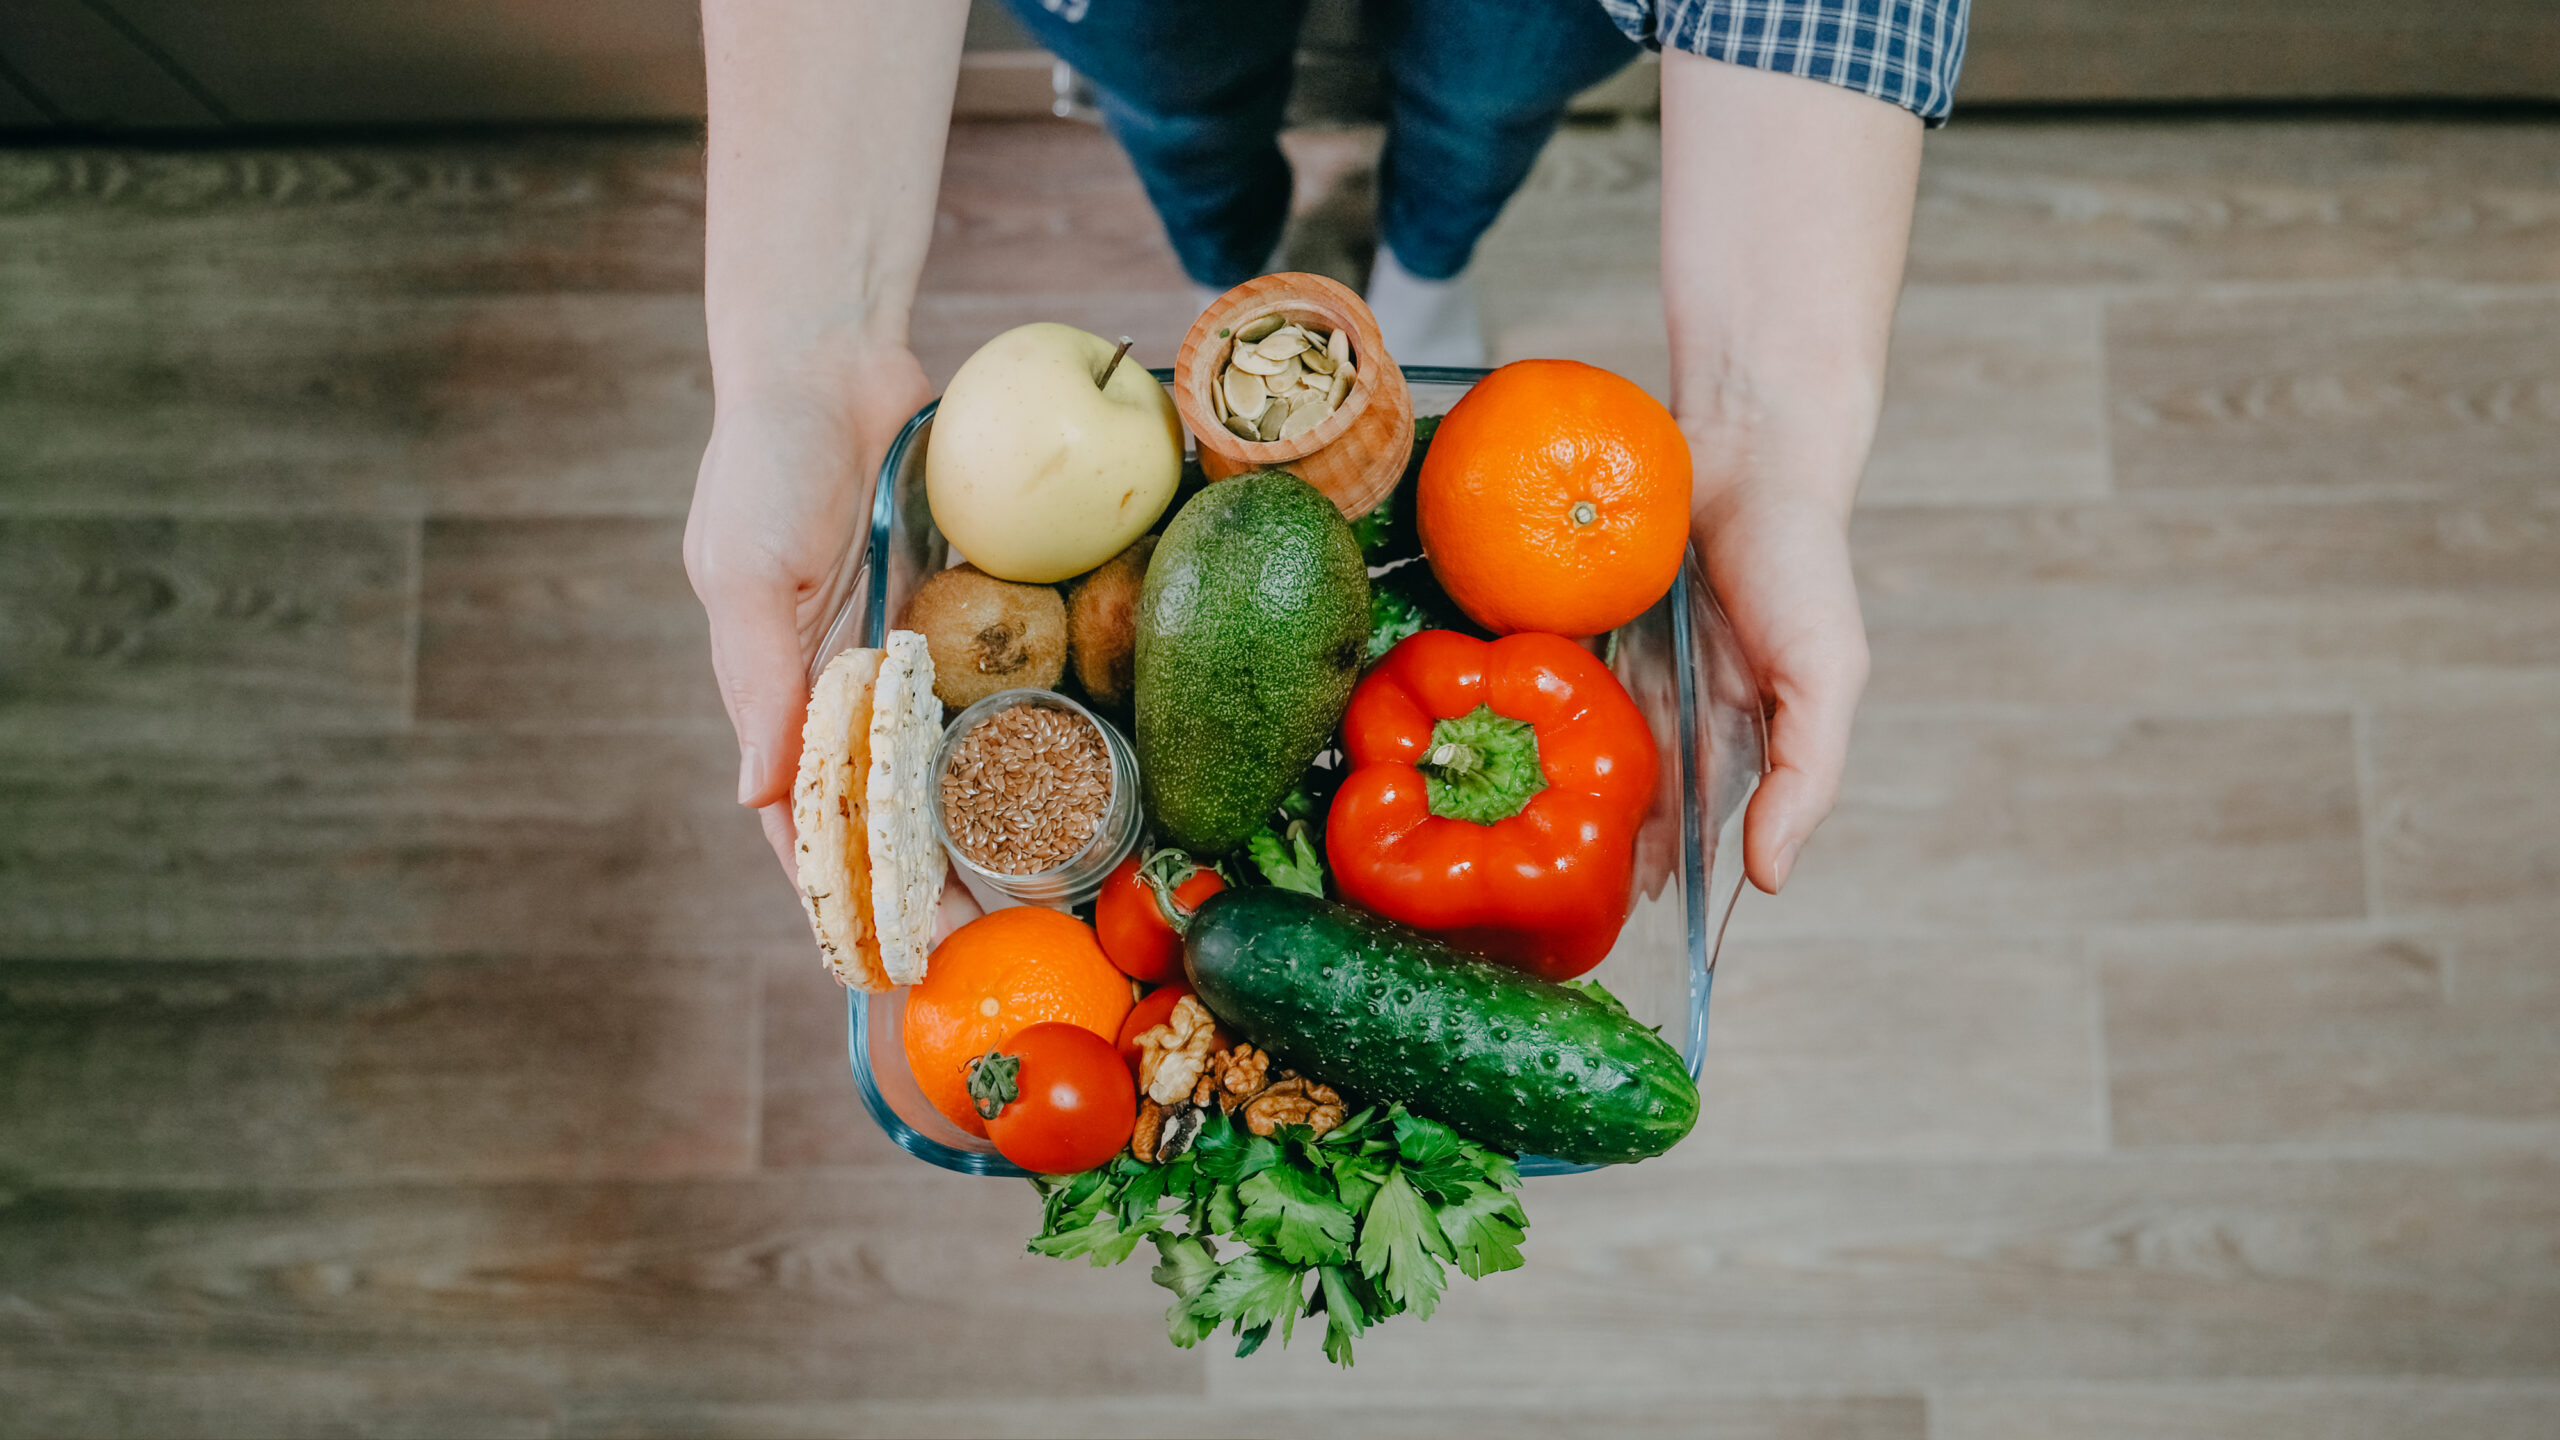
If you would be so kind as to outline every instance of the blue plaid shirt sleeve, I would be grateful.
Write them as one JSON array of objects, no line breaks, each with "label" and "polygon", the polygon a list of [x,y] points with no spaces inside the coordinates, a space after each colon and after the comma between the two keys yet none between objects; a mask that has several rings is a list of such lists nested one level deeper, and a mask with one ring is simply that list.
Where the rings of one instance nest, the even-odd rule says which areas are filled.
[{"label": "blue plaid shirt sleeve", "polygon": [[1598,0],[1617,27],[1651,49],[1671,48],[1729,62],[1839,85],[1909,109],[1933,127],[1945,122],[1964,52],[1969,0]]}]

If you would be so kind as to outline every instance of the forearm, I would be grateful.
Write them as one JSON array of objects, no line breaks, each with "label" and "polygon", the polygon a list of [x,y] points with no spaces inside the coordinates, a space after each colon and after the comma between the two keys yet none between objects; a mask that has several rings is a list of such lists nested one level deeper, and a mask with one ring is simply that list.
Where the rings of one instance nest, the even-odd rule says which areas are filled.
[{"label": "forearm", "polygon": [[966,17],[963,0],[703,0],[709,110],[705,296],[715,387],[724,403],[781,381],[832,380],[872,349],[905,347],[907,322],[928,244]]},{"label": "forearm", "polygon": [[1868,452],[1882,395],[1887,345],[1908,237],[1923,127],[1915,115],[1875,99],[1815,82],[1667,51],[1663,76],[1663,283],[1671,352],[1672,403],[1697,459],[1696,525],[1703,539],[1736,504],[1775,499],[1809,506],[1844,524]]}]

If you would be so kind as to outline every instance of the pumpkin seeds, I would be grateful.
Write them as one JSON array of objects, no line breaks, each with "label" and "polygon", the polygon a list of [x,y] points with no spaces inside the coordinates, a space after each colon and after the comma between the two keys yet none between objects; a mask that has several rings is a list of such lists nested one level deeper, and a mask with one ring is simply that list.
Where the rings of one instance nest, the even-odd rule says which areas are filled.
[{"label": "pumpkin seeds", "polygon": [[1347,332],[1292,322],[1283,315],[1271,313],[1234,328],[1227,361],[1212,388],[1212,407],[1223,426],[1242,439],[1262,441],[1291,438],[1321,426],[1345,401],[1356,377]]},{"label": "pumpkin seeds", "polygon": [[1262,377],[1242,370],[1230,369],[1217,388],[1222,394],[1230,414],[1258,414],[1270,393]]}]

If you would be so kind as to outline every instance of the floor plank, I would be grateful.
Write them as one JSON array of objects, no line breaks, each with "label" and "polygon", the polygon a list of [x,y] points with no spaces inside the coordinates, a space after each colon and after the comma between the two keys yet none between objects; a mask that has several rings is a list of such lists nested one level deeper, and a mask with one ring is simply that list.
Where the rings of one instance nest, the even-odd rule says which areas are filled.
[{"label": "floor plank", "polygon": [[1709,1049],[1699,1084],[1706,1103],[1697,1129],[1682,1150],[1699,1156],[1988,1154],[2097,1151],[2105,1142],[2092,992],[2076,944],[1995,939],[1774,941],[1745,932],[1732,936],[1719,960]]},{"label": "floor plank", "polygon": [[1895,704],[2117,705],[2171,711],[2195,705],[2339,707],[2375,700],[2409,703],[2560,695],[2560,513],[2537,501],[2359,501],[2317,506],[2218,500],[2183,493],[2133,504],[1956,508],[1864,505],[1853,523],[1853,545],[1874,660],[1870,700]]},{"label": "floor plank", "polygon": [[865,1109],[849,1066],[846,993],[821,965],[813,943],[780,949],[763,964],[762,985],[760,1164],[771,1170],[835,1165],[910,1164]]},{"label": "floor plank", "polygon": [[751,815],[734,805],[734,744],[725,727],[675,735],[538,736],[452,733],[103,746],[80,739],[0,749],[0,956],[42,959],[307,959],[399,956],[697,954],[806,941],[806,927]]},{"label": "floor plank", "polygon": [[1000,294],[1032,292],[1181,292],[1186,280],[1133,168],[1121,151],[1081,125],[1032,122],[957,127],[946,154],[933,243],[920,284],[925,291]]},{"label": "floor plank", "polygon": [[2459,499],[2546,491],[2553,479],[2552,454],[2560,448],[2560,293],[2350,293],[2234,299],[2184,298],[2116,301],[2107,316],[2110,423],[2116,484],[2125,491],[2371,494]]},{"label": "floor plank", "polygon": [[[2097,297],[2083,291],[1915,285],[1906,289],[1897,313],[1885,404],[1861,491],[1864,504],[1968,504],[2096,499],[2108,490]],[[1581,360],[1632,378],[1660,399],[1669,397],[1669,356],[1658,285],[1652,279],[1551,292],[1525,290],[1508,274],[1500,291],[1487,283],[1486,324],[1494,361],[1556,356]]]},{"label": "floor plank", "polygon": [[[1973,113],[1927,139],[1906,278],[1915,284],[2123,285],[2412,279],[2521,284],[2560,283],[2560,172],[2548,162],[2560,127],[2543,118],[2500,124],[2167,118],[2083,126]],[[1567,129],[1542,156],[1527,185],[1481,248],[1478,283],[1507,302],[1645,282],[1658,271],[1659,136],[1643,125]]]},{"label": "floor plank", "polygon": [[694,1410],[593,1411],[573,1406],[559,1433],[566,1435],[672,1437],[748,1434],[777,1437],[1051,1437],[1055,1440],[1223,1437],[1375,1437],[1379,1440],[1430,1440],[1458,1434],[1488,1440],[1538,1440],[1562,1434],[1598,1434],[1640,1440],[1690,1436],[1698,1440],[1924,1440],[1926,1418],[1918,1396],[1789,1396],[1742,1392],[1722,1395],[1683,1413],[1583,1399],[1498,1405],[1364,1403],[1327,1406],[1319,1394],[1278,1403],[1212,1403],[1197,1399],[1087,1402],[1049,1398],[1034,1402],[866,1403],[838,1406],[751,1405]]},{"label": "floor plank", "polygon": [[16,518],[0,515],[0,737],[331,729],[402,724],[408,719],[417,533],[414,523],[369,519],[227,520]]},{"label": "floor plank", "polygon": [[1357,1369],[1332,1375],[1311,1348],[1210,1362],[1210,1392],[1221,1400],[1278,1400],[1318,1384],[1338,1399],[1509,1396],[1564,1382],[1590,1393],[1644,1394],[1666,1408],[1722,1386],[1804,1384],[1857,1390],[1917,1383],[2373,1375],[2546,1379],[2560,1359],[2560,1278],[2550,1241],[2560,1226],[2560,1173],[2547,1155],[2460,1164],[2157,1158],[1988,1164],[1696,1165],[1677,1155],[1624,1171],[1530,1183],[1527,1267],[1480,1282],[1457,1281],[1427,1325],[1390,1324],[1362,1339]]},{"label": "floor plank", "polygon": [[712,674],[703,612],[683,572],[680,522],[670,519],[433,520],[425,529],[416,709],[422,719],[534,728],[639,726],[658,721],[720,721],[723,712]]},{"label": "floor plank", "polygon": [[1913,281],[1938,283],[2157,284],[2425,279],[2472,283],[2550,283],[2560,276],[2560,171],[2549,162],[2560,128],[2547,118],[2488,125],[2419,121],[2173,118],[2078,129],[1976,115],[1929,137],[1907,272]]},{"label": "floor plank", "polygon": [[2195,934],[2100,936],[2090,941],[2102,992],[2113,1134],[2117,1146],[2326,1142],[2397,1147],[2560,1144],[2560,977],[2546,939],[2474,925],[2374,933],[2358,929],[2276,929]]},{"label": "floor plank", "polygon": [[756,1163],[758,996],[756,967],[735,957],[554,959],[527,956],[502,960],[369,960],[337,964],[0,962],[0,1132],[0,1149],[16,1182],[217,1183],[432,1179],[641,1179],[740,1173]]},{"label": "floor plank", "polygon": [[709,375],[699,300],[646,294],[347,300],[324,295],[238,296],[226,286],[173,284],[179,295],[0,299],[19,322],[0,330],[0,421],[22,439],[0,463],[6,508],[175,511],[376,510],[481,513],[684,513],[711,419]]},{"label": "floor plank", "polygon": [[2010,1389],[1961,1389],[1932,1396],[1929,1407],[1931,1440],[2205,1440],[2243,1435],[2252,1440],[2400,1440],[2404,1437],[2460,1435],[2467,1440],[2538,1440],[2549,1435],[2560,1412],[2560,1384],[2525,1382],[2397,1380],[2114,1385]]},{"label": "floor plank", "polygon": [[1923,713],[1870,706],[1859,722],[1840,805],[1805,851],[1805,861],[1781,898],[1748,900],[1737,923],[1760,935],[1888,934],[1931,929],[2032,933],[2108,923],[2313,919],[2360,915],[2364,905],[2362,842],[2349,719],[2335,714],[2136,717]]},{"label": "floor plank", "polygon": [[2099,497],[2108,491],[2098,299],[2086,291],[1917,285],[1905,290],[1897,313],[1884,407],[1861,494],[1864,503],[2048,501]]},{"label": "floor plank", "polygon": [[2388,708],[2374,712],[2362,738],[2372,778],[2371,813],[2375,898],[2381,914],[2416,914],[2474,905],[2538,904],[2560,893],[2560,717],[2552,706],[2542,705]]},{"label": "floor plank", "polygon": [[395,1357],[367,1363],[297,1360],[288,1356],[188,1355],[175,1346],[144,1354],[79,1360],[30,1346],[0,1360],[0,1436],[10,1440],[54,1440],[69,1435],[169,1437],[173,1440],[440,1440],[464,1435],[492,1440],[547,1440],[557,1433],[553,1403],[542,1380],[486,1367],[423,1368]]},{"label": "floor plank", "polygon": [[[349,1389],[395,1366],[446,1395],[524,1396],[634,1410],[794,1399],[813,1404],[864,1400],[1198,1395],[1202,1362],[1163,1344],[1162,1295],[1136,1266],[1109,1276],[1023,1252],[1039,1210],[1027,1185],[948,1176],[911,1166],[894,1171],[812,1171],[784,1177],[643,1184],[119,1190],[12,1188],[3,1209],[12,1239],[0,1256],[0,1352],[75,1376],[136,1367],[177,1375],[290,1361],[335,1376]],[[233,1398],[232,1428],[305,1425],[329,1400],[244,1386]],[[981,1339],[1028,1328],[1040,1337],[990,1366]]]}]

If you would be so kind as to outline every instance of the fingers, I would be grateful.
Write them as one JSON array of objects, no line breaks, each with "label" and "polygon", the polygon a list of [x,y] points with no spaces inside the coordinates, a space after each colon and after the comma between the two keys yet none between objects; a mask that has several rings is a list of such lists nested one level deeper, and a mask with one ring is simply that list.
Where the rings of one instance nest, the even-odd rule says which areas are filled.
[{"label": "fingers", "polygon": [[1753,884],[1773,895],[1783,888],[1806,842],[1832,809],[1838,797],[1857,703],[1866,679],[1867,658],[1863,640],[1853,632],[1777,680],[1769,726],[1770,769],[1749,805],[1745,827],[1745,867]]},{"label": "fingers", "polygon": [[791,590],[781,584],[737,583],[697,577],[696,586],[710,618],[713,664],[724,704],[740,745],[739,803],[760,810],[788,798],[798,761],[800,729],[808,698],[806,667]]},{"label": "fingers", "polygon": [[798,872],[795,850],[797,838],[790,804],[786,801],[765,806],[757,812],[764,834],[788,878],[797,886]]}]

